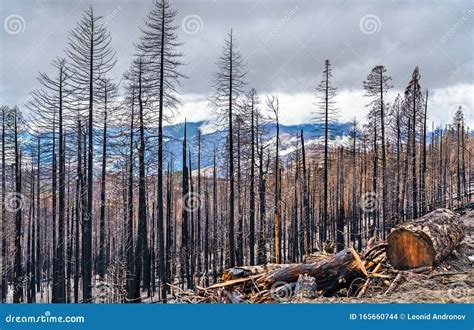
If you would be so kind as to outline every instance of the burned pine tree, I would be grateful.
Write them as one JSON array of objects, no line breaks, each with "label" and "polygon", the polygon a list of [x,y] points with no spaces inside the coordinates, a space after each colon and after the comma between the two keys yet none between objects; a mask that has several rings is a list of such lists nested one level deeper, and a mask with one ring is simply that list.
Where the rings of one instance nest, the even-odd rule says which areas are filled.
[{"label": "burned pine tree", "polygon": [[337,113],[334,99],[336,95],[336,88],[331,84],[332,72],[330,61],[326,59],[320,84],[316,87],[317,97],[317,102],[318,110],[315,112],[316,116],[315,120],[323,123],[324,127],[324,149],[323,182],[323,190],[322,221],[322,225],[320,229],[320,242],[326,242],[328,233],[329,203],[329,135],[332,124],[337,120]]},{"label": "burned pine tree", "polygon": [[130,119],[128,137],[128,154],[127,165],[128,165],[126,182],[127,186],[125,225],[126,237],[125,241],[126,267],[127,271],[126,282],[126,293],[127,291],[126,301],[134,302],[136,295],[135,261],[134,246],[134,168],[135,156],[134,152],[135,146],[134,134],[135,126],[135,107],[136,91],[137,87],[134,75],[125,74],[128,76],[127,87],[126,102],[125,106],[129,111]]},{"label": "burned pine tree", "polygon": [[268,109],[276,126],[275,141],[275,156],[274,179],[274,221],[273,225],[274,231],[275,253],[275,259],[276,263],[281,263],[281,192],[279,183],[280,179],[280,161],[279,156],[280,132],[279,111],[280,113],[279,104],[279,100],[277,96],[271,95],[272,96],[267,96],[266,103]]},{"label": "burned pine tree", "polygon": [[66,51],[72,71],[72,84],[75,90],[75,97],[82,103],[87,104],[87,180],[87,202],[83,226],[82,245],[83,252],[82,263],[83,302],[90,302],[92,298],[92,265],[93,261],[92,248],[93,192],[94,136],[94,109],[96,105],[96,94],[100,86],[102,79],[114,66],[116,61],[115,53],[111,47],[111,36],[103,21],[103,17],[95,15],[94,10],[90,7],[84,13],[82,19],[74,29],[70,32],[68,44]]},{"label": "burned pine tree", "polygon": [[425,214],[427,211],[427,201],[426,182],[427,160],[427,123],[428,101],[428,89],[425,94],[424,101],[424,106],[422,110],[422,126],[421,151],[421,161],[420,168],[421,166],[420,175],[420,201],[421,205],[420,209],[422,214]]},{"label": "burned pine tree", "polygon": [[348,242],[352,242],[353,246],[357,246],[358,251],[362,250],[362,245],[360,219],[360,214],[359,210],[360,208],[357,197],[359,192],[357,185],[358,180],[361,180],[362,176],[357,172],[357,154],[359,153],[358,146],[361,132],[360,132],[357,120],[354,118],[350,123],[349,135],[350,139],[349,143],[352,171],[350,191],[349,212],[348,238]]},{"label": "burned pine tree", "polygon": [[201,210],[202,204],[205,204],[205,194],[202,193],[201,180],[201,134],[202,134],[200,129],[198,129],[197,146],[197,193],[198,199],[195,203],[194,208],[195,213],[197,213],[196,220],[196,237],[195,241],[196,251],[196,260],[195,260],[197,272],[198,274],[202,274],[202,243],[201,245],[202,237],[202,227]]},{"label": "burned pine tree", "polygon": [[255,265],[255,244],[256,240],[255,233],[256,225],[255,227],[256,213],[256,199],[255,186],[256,176],[255,172],[256,168],[256,142],[257,137],[256,126],[257,118],[260,114],[258,108],[259,100],[256,89],[252,88],[247,94],[245,98],[244,105],[247,119],[250,131],[250,144],[249,177],[249,197],[248,216],[249,220],[248,227],[249,265]]},{"label": "burned pine tree", "polygon": [[403,198],[401,198],[401,188],[400,188],[402,181],[402,164],[403,144],[402,135],[404,131],[403,127],[404,121],[404,115],[402,109],[402,105],[403,101],[399,93],[392,104],[390,112],[391,123],[390,127],[390,134],[389,135],[393,136],[393,145],[394,151],[396,155],[395,165],[396,169],[395,184],[395,190],[394,207],[395,218],[399,220],[404,218]]},{"label": "burned pine tree", "polygon": [[74,238],[75,242],[74,243],[74,278],[73,282],[74,290],[74,303],[79,303],[79,283],[81,256],[80,252],[81,228],[81,222],[84,212],[83,207],[83,201],[84,199],[83,194],[85,185],[84,181],[82,165],[82,160],[83,128],[80,116],[77,119],[77,128],[76,132],[77,140],[77,159],[76,176],[75,199],[75,213]]},{"label": "burned pine tree", "polygon": [[[379,121],[381,137],[380,138],[382,165],[382,171],[381,175],[382,185],[382,215],[381,213],[382,221],[382,228],[376,228],[382,232],[382,237],[385,238],[386,230],[386,219],[389,218],[387,203],[387,193],[386,172],[387,168],[386,145],[386,135],[385,137],[386,128],[385,119],[387,112],[384,98],[387,92],[392,87],[388,84],[391,78],[385,74],[386,70],[384,66],[379,65],[373,68],[363,83],[364,88],[366,93],[365,96],[370,97],[371,101],[369,105],[373,112],[378,112],[373,115],[375,120]],[[375,146],[377,143],[377,139],[375,136],[374,140]]]},{"label": "burned pine tree", "polygon": [[8,289],[7,264],[7,238],[8,234],[7,215],[6,203],[7,185],[6,169],[7,167],[7,154],[10,148],[7,144],[10,145],[11,135],[12,111],[8,106],[1,106],[2,118],[2,131],[1,135],[2,147],[2,154],[1,159],[2,163],[1,172],[1,188],[2,190],[0,203],[2,220],[1,227],[2,233],[1,244],[1,254],[2,258],[0,266],[2,270],[1,277],[1,303],[6,303]]},{"label": "burned pine tree", "polygon": [[190,268],[191,256],[190,257],[191,251],[190,246],[192,243],[189,236],[189,206],[185,205],[189,202],[190,197],[189,192],[188,165],[187,164],[187,142],[186,121],[184,127],[182,151],[182,196],[183,200],[182,213],[181,245],[181,279],[184,287],[185,279],[188,289],[193,287],[191,272]]},{"label": "burned pine tree", "polygon": [[419,126],[422,107],[422,97],[420,83],[420,76],[418,67],[416,67],[412,74],[412,78],[405,90],[405,108],[410,116],[410,131],[409,131],[411,167],[411,190],[412,197],[411,201],[412,205],[412,213],[411,215],[413,219],[417,218],[419,213],[418,192],[417,163],[417,149],[416,145],[417,137],[417,127]]},{"label": "burned pine tree", "polygon": [[455,129],[456,152],[455,158],[456,160],[456,197],[458,204],[458,206],[462,205],[463,194],[462,193],[462,188],[465,186],[462,182],[463,173],[462,168],[463,159],[461,150],[463,150],[462,146],[464,138],[464,116],[461,105],[458,109],[454,115],[453,122],[453,129]]},{"label": "burned pine tree", "polygon": [[108,131],[108,126],[110,119],[110,110],[114,111],[113,106],[114,99],[117,93],[117,86],[108,79],[103,79],[101,88],[98,94],[99,94],[102,100],[102,117],[103,122],[102,129],[102,152],[101,167],[100,190],[100,204],[99,227],[99,252],[97,266],[97,272],[101,279],[104,279],[107,267],[106,254],[106,239],[105,230],[106,196],[107,155]]},{"label": "burned pine tree", "polygon": [[266,196],[267,176],[270,159],[269,155],[268,155],[265,163],[265,153],[268,146],[264,144],[263,137],[264,131],[260,124],[260,118],[257,116],[256,125],[257,138],[256,141],[256,146],[258,158],[258,177],[259,182],[258,186],[259,206],[259,224],[257,248],[257,263],[265,265],[267,262],[267,250],[266,246],[267,242],[266,232],[267,228],[266,219]]},{"label": "burned pine tree", "polygon": [[303,130],[300,131],[301,147],[302,151],[303,183],[303,220],[305,243],[304,254],[310,254],[312,249],[312,237],[311,233],[312,231],[310,219],[310,214],[309,191],[309,174],[307,170],[307,165],[304,139]]},{"label": "burned pine tree", "polygon": [[13,200],[8,201],[9,204],[14,214],[14,242],[15,250],[14,254],[13,283],[13,303],[19,303],[24,301],[22,284],[24,273],[22,262],[23,247],[22,246],[23,209],[22,180],[22,167],[21,163],[22,159],[20,136],[23,123],[23,118],[17,106],[13,110],[13,133],[14,153],[15,157],[14,164],[14,170],[15,192],[13,196]]},{"label": "burned pine tree", "polygon": [[213,252],[212,255],[212,263],[213,279],[215,284],[217,282],[218,270],[217,266],[218,252],[218,241],[219,243],[218,234],[218,210],[217,206],[218,202],[217,199],[218,193],[217,188],[218,190],[217,173],[216,148],[214,145],[213,152],[213,160],[212,183],[212,194],[213,204],[212,208],[213,222],[212,247]]},{"label": "burned pine tree", "polygon": [[237,44],[232,28],[224,42],[223,51],[217,62],[217,69],[212,84],[213,92],[209,98],[211,105],[214,109],[221,123],[225,123],[228,129],[229,187],[229,202],[228,238],[229,266],[231,267],[235,266],[236,262],[235,235],[235,193],[234,148],[234,139],[233,135],[234,129],[233,123],[239,96],[244,92],[243,90],[245,83],[244,79],[246,74],[244,70],[244,64],[241,55],[237,49]]},{"label": "burned pine tree", "polygon": [[[52,203],[53,237],[53,278],[52,301],[59,303],[66,303],[65,242],[66,210],[65,205],[66,195],[65,188],[66,184],[65,133],[71,112],[73,91],[70,84],[72,73],[64,58],[59,58],[52,62],[55,70],[54,77],[42,72],[38,78],[41,88],[31,92],[27,105],[36,123],[36,134],[39,136],[52,131],[51,141],[52,145],[52,185],[53,199]],[[56,153],[56,143],[58,146],[58,157]]]},{"label": "burned pine tree", "polygon": [[[143,288],[147,289],[149,285],[150,265],[148,261],[148,252],[149,254],[147,235],[147,211],[146,188],[145,163],[146,140],[145,137],[145,115],[145,101],[150,90],[149,80],[145,74],[145,68],[148,64],[142,57],[138,57],[133,60],[131,67],[125,76],[130,83],[129,88],[137,102],[138,106],[138,134],[139,138],[138,147],[138,157],[139,179],[138,185],[139,189],[138,198],[138,226],[136,238],[134,264],[134,279],[135,289],[132,290],[134,301],[140,302],[141,298],[142,281],[143,279]],[[133,149],[133,133],[131,133],[131,146]],[[133,162],[131,155],[129,160]],[[134,103],[132,99],[132,108]]]},{"label": "burned pine tree", "polygon": [[[150,81],[153,85],[152,89],[158,94],[153,96],[154,102],[158,102],[158,158],[157,199],[156,203],[157,211],[157,236],[159,255],[159,274],[161,286],[161,300],[165,303],[168,290],[167,273],[165,259],[165,239],[163,183],[163,152],[164,148],[163,129],[163,122],[171,117],[173,111],[179,102],[177,95],[177,88],[181,79],[186,77],[179,70],[182,64],[181,60],[182,54],[178,51],[181,44],[176,33],[180,26],[175,24],[175,20],[178,13],[167,0],[155,0],[152,8],[146,18],[144,26],[141,30],[143,34],[137,46],[139,55],[146,57],[149,62],[148,71]],[[165,109],[169,112],[165,115]]]}]

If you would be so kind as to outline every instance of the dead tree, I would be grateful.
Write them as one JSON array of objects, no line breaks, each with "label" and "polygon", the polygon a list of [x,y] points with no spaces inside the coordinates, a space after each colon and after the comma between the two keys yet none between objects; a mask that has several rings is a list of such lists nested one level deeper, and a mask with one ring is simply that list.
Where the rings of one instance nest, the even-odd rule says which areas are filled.
[{"label": "dead tree", "polygon": [[417,126],[419,122],[420,114],[421,90],[420,83],[419,85],[420,76],[418,67],[416,67],[412,75],[412,78],[405,90],[405,105],[410,114],[411,120],[411,129],[410,133],[411,137],[411,143],[410,150],[411,154],[412,196],[412,218],[415,219],[418,217],[418,188],[416,158],[416,154]]},{"label": "dead tree", "polygon": [[365,96],[370,97],[371,101],[369,105],[372,109],[379,113],[374,117],[380,121],[381,141],[382,165],[382,230],[382,237],[385,238],[386,228],[386,218],[388,218],[387,207],[387,199],[386,166],[386,149],[385,126],[385,118],[386,114],[384,97],[390,87],[389,82],[392,78],[385,74],[386,70],[384,66],[379,65],[379,66],[374,67],[367,77],[363,84],[366,92]]},{"label": "dead tree", "polygon": [[103,107],[102,112],[103,116],[102,139],[102,154],[101,167],[100,190],[100,209],[99,232],[99,251],[97,272],[101,279],[104,279],[107,266],[106,255],[105,221],[106,187],[107,161],[108,123],[109,118],[110,104],[113,103],[117,90],[116,85],[111,82],[110,79],[103,79],[103,83],[101,95],[103,99]]},{"label": "dead tree", "polygon": [[306,160],[305,146],[304,141],[303,130],[301,130],[300,135],[301,140],[302,156],[303,178],[303,211],[302,209],[304,219],[303,223],[304,227],[305,244],[305,248],[304,250],[305,254],[309,254],[311,251],[311,236],[310,215],[309,194],[308,189],[308,185],[309,179],[307,171]]},{"label": "dead tree", "polygon": [[180,59],[183,55],[177,50],[181,44],[178,39],[177,32],[180,26],[174,24],[178,11],[173,9],[169,1],[165,0],[156,0],[151,10],[148,14],[142,31],[143,35],[140,42],[137,47],[141,55],[147,57],[150,61],[148,68],[154,87],[157,91],[158,113],[158,155],[157,200],[156,204],[157,210],[157,235],[159,255],[159,274],[161,286],[161,301],[166,303],[166,295],[168,291],[167,281],[167,273],[165,260],[164,231],[164,212],[163,181],[163,151],[164,147],[163,130],[163,120],[170,117],[164,113],[165,109],[172,111],[180,101],[176,96],[176,90],[179,84],[180,79],[186,77],[179,72],[179,67],[183,64]]},{"label": "dead tree", "polygon": [[219,58],[217,63],[218,69],[214,76],[212,85],[213,93],[210,97],[210,102],[219,118],[219,121],[227,123],[228,133],[229,183],[229,202],[228,240],[229,262],[230,267],[235,266],[236,255],[235,244],[235,223],[234,218],[235,214],[234,159],[234,136],[233,138],[234,129],[233,122],[239,96],[243,93],[243,89],[245,85],[244,78],[246,74],[244,71],[244,65],[240,54],[237,49],[237,44],[232,29],[225,41],[222,55]]},{"label": "dead tree", "polygon": [[191,262],[190,253],[191,253],[190,248],[191,244],[189,234],[189,205],[191,196],[189,194],[189,181],[188,176],[187,155],[187,149],[186,145],[187,141],[186,121],[184,125],[184,130],[182,160],[182,204],[183,202],[182,209],[181,254],[181,276],[183,287],[185,279],[188,288],[192,288],[193,284],[190,269],[190,260]]},{"label": "dead tree", "polygon": [[276,127],[276,131],[275,138],[276,136],[275,149],[275,159],[274,182],[274,231],[275,253],[275,263],[281,263],[281,208],[279,179],[280,177],[280,169],[279,162],[280,164],[279,153],[279,136],[280,134],[279,111],[280,113],[278,96],[272,95],[267,97],[266,103],[269,110],[273,115],[273,119],[275,122]]},{"label": "dead tree", "polygon": [[7,140],[7,129],[9,126],[10,113],[10,109],[6,106],[1,106],[2,116],[2,153],[1,160],[2,158],[1,179],[1,187],[2,191],[0,205],[1,209],[2,225],[1,223],[2,237],[1,239],[2,243],[2,247],[1,252],[2,258],[1,263],[1,267],[3,271],[0,275],[1,277],[1,299],[2,303],[6,302],[8,284],[7,279],[6,264],[7,266],[7,234],[8,226],[7,228],[6,209],[6,156],[7,150],[6,146]]},{"label": "dead tree", "polygon": [[251,89],[248,98],[250,102],[249,106],[251,122],[250,126],[251,132],[251,150],[250,165],[250,169],[249,208],[249,247],[250,258],[249,262],[251,266],[255,264],[255,215],[256,211],[255,204],[255,172],[256,160],[255,153],[256,135],[255,133],[256,129],[255,124],[256,118],[256,106],[258,102],[257,94],[255,89]]},{"label": "dead tree", "polygon": [[81,20],[76,27],[70,33],[68,45],[66,51],[73,73],[73,82],[75,89],[75,94],[79,101],[87,104],[88,134],[87,159],[87,207],[85,214],[83,227],[82,246],[83,251],[82,266],[83,298],[84,302],[90,302],[92,298],[92,230],[93,208],[93,169],[94,147],[94,109],[96,92],[103,77],[112,69],[116,62],[115,53],[111,47],[111,38],[105,24],[102,24],[102,16],[96,16],[91,6],[89,9],[85,11]]},{"label": "dead tree", "polygon": [[427,132],[427,122],[428,100],[428,89],[426,92],[424,101],[425,101],[422,118],[423,122],[422,127],[422,146],[421,150],[422,154],[421,164],[420,185],[420,193],[421,211],[424,215],[427,211],[427,203],[426,182],[427,160],[427,138],[426,140]]},{"label": "dead tree", "polygon": [[326,241],[327,237],[328,229],[327,223],[328,219],[329,197],[329,185],[328,181],[329,165],[329,134],[332,123],[337,119],[334,99],[336,95],[336,88],[331,85],[332,71],[329,60],[326,60],[325,63],[322,80],[316,89],[317,93],[317,105],[319,109],[316,113],[316,121],[322,121],[324,125],[324,154],[323,177],[323,194],[322,217],[322,230],[320,239],[321,243]]},{"label": "dead tree", "polygon": [[15,194],[12,201],[9,202],[13,208],[14,213],[15,225],[14,243],[15,247],[13,276],[14,280],[13,291],[13,302],[18,303],[23,302],[23,293],[22,282],[24,274],[22,264],[22,237],[23,203],[22,187],[21,164],[21,148],[18,135],[19,135],[19,125],[21,125],[22,119],[19,109],[16,106],[13,110],[13,123],[14,145],[14,151],[15,157],[14,166],[15,188]]}]

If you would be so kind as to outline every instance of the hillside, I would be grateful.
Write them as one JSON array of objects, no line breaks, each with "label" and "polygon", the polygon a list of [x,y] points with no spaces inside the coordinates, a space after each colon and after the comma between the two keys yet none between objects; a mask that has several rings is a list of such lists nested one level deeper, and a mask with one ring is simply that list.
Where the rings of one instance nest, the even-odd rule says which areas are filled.
[{"label": "hillside", "polygon": [[[193,169],[197,169],[197,150],[199,129],[202,133],[201,138],[201,168],[212,166],[214,147],[218,152],[219,158],[226,158],[222,153],[227,136],[227,130],[222,130],[205,121],[198,122],[188,122],[186,129],[188,144],[191,148],[191,153],[194,158],[192,161]],[[288,157],[296,150],[300,132],[303,131],[305,142],[309,149],[314,145],[319,144],[324,134],[323,124],[308,124],[290,125],[280,125],[280,153],[283,158]],[[166,158],[166,162],[172,157],[175,170],[179,170],[182,166],[182,143],[184,135],[184,123],[177,123],[179,124],[169,125],[164,127]],[[332,130],[329,138],[334,141],[339,140],[348,133],[350,123],[331,123]],[[276,132],[276,128],[275,124],[265,123],[263,129],[265,133],[264,137],[265,143],[270,143],[274,141]]]}]

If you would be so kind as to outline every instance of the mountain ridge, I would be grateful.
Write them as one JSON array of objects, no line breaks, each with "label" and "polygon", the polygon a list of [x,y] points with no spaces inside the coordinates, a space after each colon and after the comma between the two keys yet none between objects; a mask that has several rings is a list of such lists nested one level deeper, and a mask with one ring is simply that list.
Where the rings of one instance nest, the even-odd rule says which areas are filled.
[{"label": "mountain ridge", "polygon": [[[191,161],[193,171],[197,168],[197,159],[198,148],[197,144],[199,129],[201,129],[201,168],[212,166],[214,147],[219,154],[225,150],[225,143],[227,136],[227,129],[219,130],[210,130],[210,121],[186,122],[187,148],[191,151],[192,161]],[[297,138],[302,130],[305,138],[305,144],[316,143],[324,134],[324,125],[321,123],[303,123],[305,124],[288,125],[280,124],[280,153],[284,159],[293,152],[297,144]],[[182,144],[184,136],[184,127],[185,123],[170,124],[163,127],[163,133],[165,137],[165,148],[166,152],[165,162],[169,161],[172,154],[173,166],[176,170],[182,169]],[[331,125],[330,139],[346,136],[350,128],[350,123],[334,122]],[[265,132],[263,138],[266,142],[271,141],[276,135],[276,123],[265,123],[263,126]]]}]

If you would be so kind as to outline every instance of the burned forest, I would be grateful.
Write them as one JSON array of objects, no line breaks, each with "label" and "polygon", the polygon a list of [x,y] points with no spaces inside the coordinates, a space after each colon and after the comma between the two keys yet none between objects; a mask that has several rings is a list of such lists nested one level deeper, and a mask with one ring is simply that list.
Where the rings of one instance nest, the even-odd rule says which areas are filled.
[{"label": "burned forest", "polygon": [[[1,227],[1,303],[261,303],[310,302],[471,301],[473,297],[472,266],[474,255],[474,135],[469,126],[472,111],[453,95],[451,109],[440,109],[435,92],[428,88],[432,74],[425,74],[423,61],[410,63],[409,73],[403,77],[403,89],[395,88],[390,67],[375,61],[363,76],[354,76],[350,70],[344,73],[359,84],[358,102],[364,104],[364,119],[345,120],[340,113],[344,106],[340,99],[338,58],[316,61],[305,69],[311,76],[311,120],[291,127],[285,121],[297,105],[287,104],[283,89],[259,91],[250,73],[252,58],[241,45],[247,32],[230,26],[217,43],[218,57],[202,59],[212,64],[212,79],[203,82],[207,91],[203,101],[213,119],[204,124],[187,119],[176,121],[185,100],[181,94],[181,84],[199,78],[188,68],[179,13],[180,2],[157,0],[150,2],[148,13],[133,13],[143,16],[135,40],[130,41],[128,68],[117,75],[117,66],[128,59],[114,48],[113,38],[121,38],[109,29],[108,18],[91,6],[84,11],[80,20],[71,24],[61,52],[49,53],[51,66],[32,69],[37,81],[23,104],[1,104]],[[449,122],[436,122],[436,111],[449,112]]]}]

